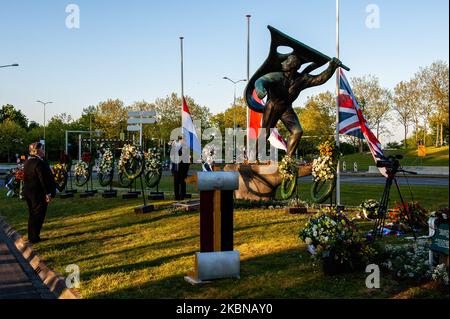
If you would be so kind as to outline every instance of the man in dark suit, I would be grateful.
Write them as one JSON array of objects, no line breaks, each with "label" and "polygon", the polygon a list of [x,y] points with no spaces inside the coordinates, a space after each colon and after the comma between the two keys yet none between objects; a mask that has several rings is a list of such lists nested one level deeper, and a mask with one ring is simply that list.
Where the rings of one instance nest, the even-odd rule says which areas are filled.
[{"label": "man in dark suit", "polygon": [[36,243],[41,241],[40,232],[44,222],[48,205],[56,195],[56,186],[52,172],[48,164],[44,159],[43,145],[40,143],[34,143],[29,146],[29,152],[30,156],[24,165],[24,185],[23,194],[28,206],[29,211],[28,228],[28,238],[31,243]]},{"label": "man in dark suit", "polygon": [[172,145],[173,150],[170,152],[173,154],[172,163],[172,169],[171,169],[174,179],[174,190],[175,200],[184,200],[186,195],[186,182],[185,180],[188,174],[190,163],[183,160],[184,156],[183,155],[183,137],[179,136],[177,141],[174,141]]}]

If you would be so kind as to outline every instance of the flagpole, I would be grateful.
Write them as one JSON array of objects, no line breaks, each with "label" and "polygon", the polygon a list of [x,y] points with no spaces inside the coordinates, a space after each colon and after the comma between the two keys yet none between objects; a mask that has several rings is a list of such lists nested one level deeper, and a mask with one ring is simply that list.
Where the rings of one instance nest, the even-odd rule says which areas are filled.
[{"label": "flagpole", "polygon": [[[247,83],[249,83],[250,77],[250,20],[251,16],[252,15],[248,14],[246,15],[247,21]],[[250,141],[249,136],[250,138],[249,132],[250,120],[249,113],[249,109],[247,106],[246,111],[247,132],[247,140],[246,151],[247,159],[249,159],[249,151]]]},{"label": "flagpole", "polygon": [[183,54],[184,56],[183,47],[183,41],[184,37],[180,37],[180,41],[181,57],[181,96],[183,100],[184,94],[184,67],[183,62],[184,64],[184,59]]},{"label": "flagpole", "polygon": [[[336,73],[336,146],[338,149],[340,144],[339,137],[339,104],[340,82],[340,70],[341,69],[337,68]],[[339,0],[336,0],[336,44],[337,58],[340,59],[340,18],[339,14],[340,12]],[[340,162],[338,159],[336,174],[336,202],[337,206],[341,205],[341,197],[340,190],[341,192],[340,183]]]}]

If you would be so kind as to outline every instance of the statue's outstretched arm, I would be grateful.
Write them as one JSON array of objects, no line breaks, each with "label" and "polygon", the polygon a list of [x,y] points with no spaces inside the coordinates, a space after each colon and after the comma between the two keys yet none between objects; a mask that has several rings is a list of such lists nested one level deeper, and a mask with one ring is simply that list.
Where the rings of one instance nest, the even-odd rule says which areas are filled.
[{"label": "statue's outstretched arm", "polygon": [[337,58],[333,58],[330,62],[328,68],[320,74],[318,75],[312,75],[306,74],[305,76],[306,78],[304,87],[306,88],[308,87],[312,87],[321,85],[327,82],[333,75],[335,71],[339,66],[341,63]]},{"label": "statue's outstretched arm", "polygon": [[272,72],[274,73],[269,73],[261,77],[257,80],[256,79],[255,86],[256,92],[259,98],[262,99],[267,95],[267,88],[270,84],[278,81],[282,79],[283,75],[279,72]]}]

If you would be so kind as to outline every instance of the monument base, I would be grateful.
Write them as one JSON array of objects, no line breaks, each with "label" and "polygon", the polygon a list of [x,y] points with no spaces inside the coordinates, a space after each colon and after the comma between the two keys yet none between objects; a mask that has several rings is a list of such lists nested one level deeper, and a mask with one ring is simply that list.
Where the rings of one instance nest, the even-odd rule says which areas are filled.
[{"label": "monument base", "polygon": [[188,212],[190,211],[194,211],[200,209],[200,201],[198,200],[194,200],[192,201],[177,203],[173,204],[174,207],[180,208]]},{"label": "monument base", "polygon": [[240,255],[239,251],[235,250],[233,251],[229,251],[209,252],[205,253],[197,252],[195,258],[194,271],[185,277],[186,281],[194,285],[199,284],[210,283],[212,280],[230,278],[240,278]]},{"label": "monument base", "polygon": [[[260,200],[267,201],[275,198],[277,188],[281,185],[282,179],[278,171],[278,164],[274,163],[262,164],[253,163],[249,164],[229,164],[224,167],[224,171],[237,171],[239,174],[239,189],[235,191],[235,195],[236,199],[240,199],[260,201]],[[311,175],[312,169],[312,164],[310,163],[299,165],[298,177],[308,176]]]}]

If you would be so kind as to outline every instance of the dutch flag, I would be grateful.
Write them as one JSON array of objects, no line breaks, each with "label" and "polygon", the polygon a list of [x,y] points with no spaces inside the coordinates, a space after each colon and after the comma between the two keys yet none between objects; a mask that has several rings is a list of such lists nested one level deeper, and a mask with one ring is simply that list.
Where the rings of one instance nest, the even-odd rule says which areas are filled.
[{"label": "dutch flag", "polygon": [[193,152],[193,162],[199,161],[201,157],[201,144],[198,138],[195,126],[188,108],[185,98],[183,96],[182,101],[183,105],[182,120],[182,127],[184,139],[186,144]]}]

